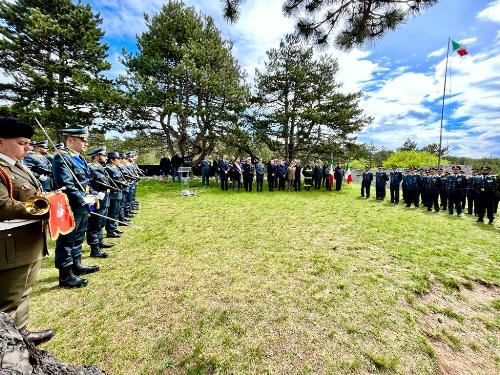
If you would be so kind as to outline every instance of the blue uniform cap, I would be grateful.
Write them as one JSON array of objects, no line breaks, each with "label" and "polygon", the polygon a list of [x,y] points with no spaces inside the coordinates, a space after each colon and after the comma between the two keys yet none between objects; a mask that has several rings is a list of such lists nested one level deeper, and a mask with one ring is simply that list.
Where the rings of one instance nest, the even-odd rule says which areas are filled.
[{"label": "blue uniform cap", "polygon": [[47,140],[43,140],[43,141],[34,142],[32,143],[32,147],[40,147],[47,148],[49,147],[48,142]]},{"label": "blue uniform cap", "polygon": [[119,159],[120,157],[119,153],[117,152],[108,152],[107,157],[108,155],[108,159]]},{"label": "blue uniform cap", "polygon": [[493,169],[489,166],[486,165],[481,168],[484,169],[490,170]]},{"label": "blue uniform cap", "polygon": [[65,148],[65,144],[63,143],[58,143],[55,145],[56,149],[61,150]]},{"label": "blue uniform cap", "polygon": [[71,129],[61,129],[60,132],[63,136],[70,136],[82,138],[87,138],[88,136],[88,132],[86,128],[75,128]]},{"label": "blue uniform cap", "polygon": [[98,154],[106,154],[106,148],[105,146],[101,146],[90,150],[87,154],[87,155],[92,156],[94,156]]},{"label": "blue uniform cap", "polygon": [[22,137],[31,139],[34,133],[33,128],[27,123],[11,117],[2,117],[0,120],[0,138],[15,138]]}]

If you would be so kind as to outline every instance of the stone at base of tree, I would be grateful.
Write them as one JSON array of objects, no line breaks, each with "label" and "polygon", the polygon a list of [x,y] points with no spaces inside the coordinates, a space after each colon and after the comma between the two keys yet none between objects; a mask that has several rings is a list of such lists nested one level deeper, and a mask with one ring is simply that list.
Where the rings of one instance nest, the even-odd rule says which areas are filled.
[{"label": "stone at base of tree", "polygon": [[0,374],[19,375],[49,375],[101,375],[106,374],[95,366],[76,365],[67,365],[62,363],[49,352],[37,349],[30,342],[26,341],[15,326],[13,320],[8,314],[0,313]]}]

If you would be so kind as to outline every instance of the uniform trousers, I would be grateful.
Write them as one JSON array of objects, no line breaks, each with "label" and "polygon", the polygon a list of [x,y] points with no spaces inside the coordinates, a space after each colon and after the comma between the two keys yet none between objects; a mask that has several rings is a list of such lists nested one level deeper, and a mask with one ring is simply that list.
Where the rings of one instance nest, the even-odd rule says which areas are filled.
[{"label": "uniform trousers", "polygon": [[410,207],[412,203],[415,207],[419,207],[419,191],[417,190],[408,190],[407,188],[406,195],[407,193],[406,207]]},{"label": "uniform trousers", "polygon": [[55,267],[61,269],[72,265],[74,259],[81,256],[83,240],[88,226],[88,213],[78,214],[73,214],[75,221],[75,229],[71,232],[65,235],[59,235],[56,241],[55,252]]},{"label": "uniform trousers", "polygon": [[449,215],[454,213],[454,207],[456,210],[459,216],[462,212],[462,194],[464,194],[461,191],[457,192],[452,192],[454,193],[448,195],[448,211]]},{"label": "uniform trousers", "polygon": [[399,186],[390,186],[390,195],[391,203],[393,203],[398,204],[399,202],[400,191],[399,190]]},{"label": "uniform trousers", "polygon": [[370,192],[371,184],[363,184],[362,182],[361,187],[361,197],[364,197],[366,193],[366,197],[369,198],[370,196]]},{"label": "uniform trousers", "polygon": [[263,191],[263,187],[264,175],[257,174],[256,177],[256,184],[257,192],[261,192]]},{"label": "uniform trousers", "polygon": [[[109,207],[107,212],[108,214],[107,216],[113,219],[118,220],[119,220],[121,199],[110,199],[110,202]],[[116,221],[112,220],[106,220],[105,227],[108,234],[113,232],[117,229],[117,225]]]},{"label": "uniform trousers", "polygon": [[478,199],[478,217],[481,221],[484,217],[486,215],[489,220],[494,220],[494,216],[495,198],[494,194],[492,192],[482,191],[477,191]]}]

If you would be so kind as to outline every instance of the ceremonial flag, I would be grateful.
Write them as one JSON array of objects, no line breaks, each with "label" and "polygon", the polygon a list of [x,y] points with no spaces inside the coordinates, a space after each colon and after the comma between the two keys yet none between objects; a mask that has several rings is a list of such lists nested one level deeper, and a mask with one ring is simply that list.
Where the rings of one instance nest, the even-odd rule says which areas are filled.
[{"label": "ceremonial flag", "polygon": [[75,227],[75,221],[66,194],[59,192],[46,195],[46,197],[50,202],[49,230],[51,238],[55,240],[60,234],[64,235],[70,233]]},{"label": "ceremonial flag", "polygon": [[455,52],[455,50],[460,57],[464,56],[469,53],[468,52],[460,43],[453,41],[452,42],[453,52]]},{"label": "ceremonial flag", "polygon": [[329,184],[331,188],[333,186],[334,178],[334,173],[333,160],[333,156],[332,156],[330,165],[329,174]]},{"label": "ceremonial flag", "polygon": [[347,163],[346,180],[349,185],[352,181],[352,174],[348,163]]}]

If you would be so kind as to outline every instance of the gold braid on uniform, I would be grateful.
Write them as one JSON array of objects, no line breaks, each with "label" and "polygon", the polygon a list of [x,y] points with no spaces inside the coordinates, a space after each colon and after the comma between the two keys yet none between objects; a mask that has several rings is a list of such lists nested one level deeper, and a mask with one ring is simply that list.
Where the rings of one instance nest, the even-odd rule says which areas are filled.
[{"label": "gold braid on uniform", "polygon": [[13,187],[12,180],[10,175],[6,169],[0,165],[0,182],[4,185],[5,185],[8,192],[9,199],[13,199]]}]

